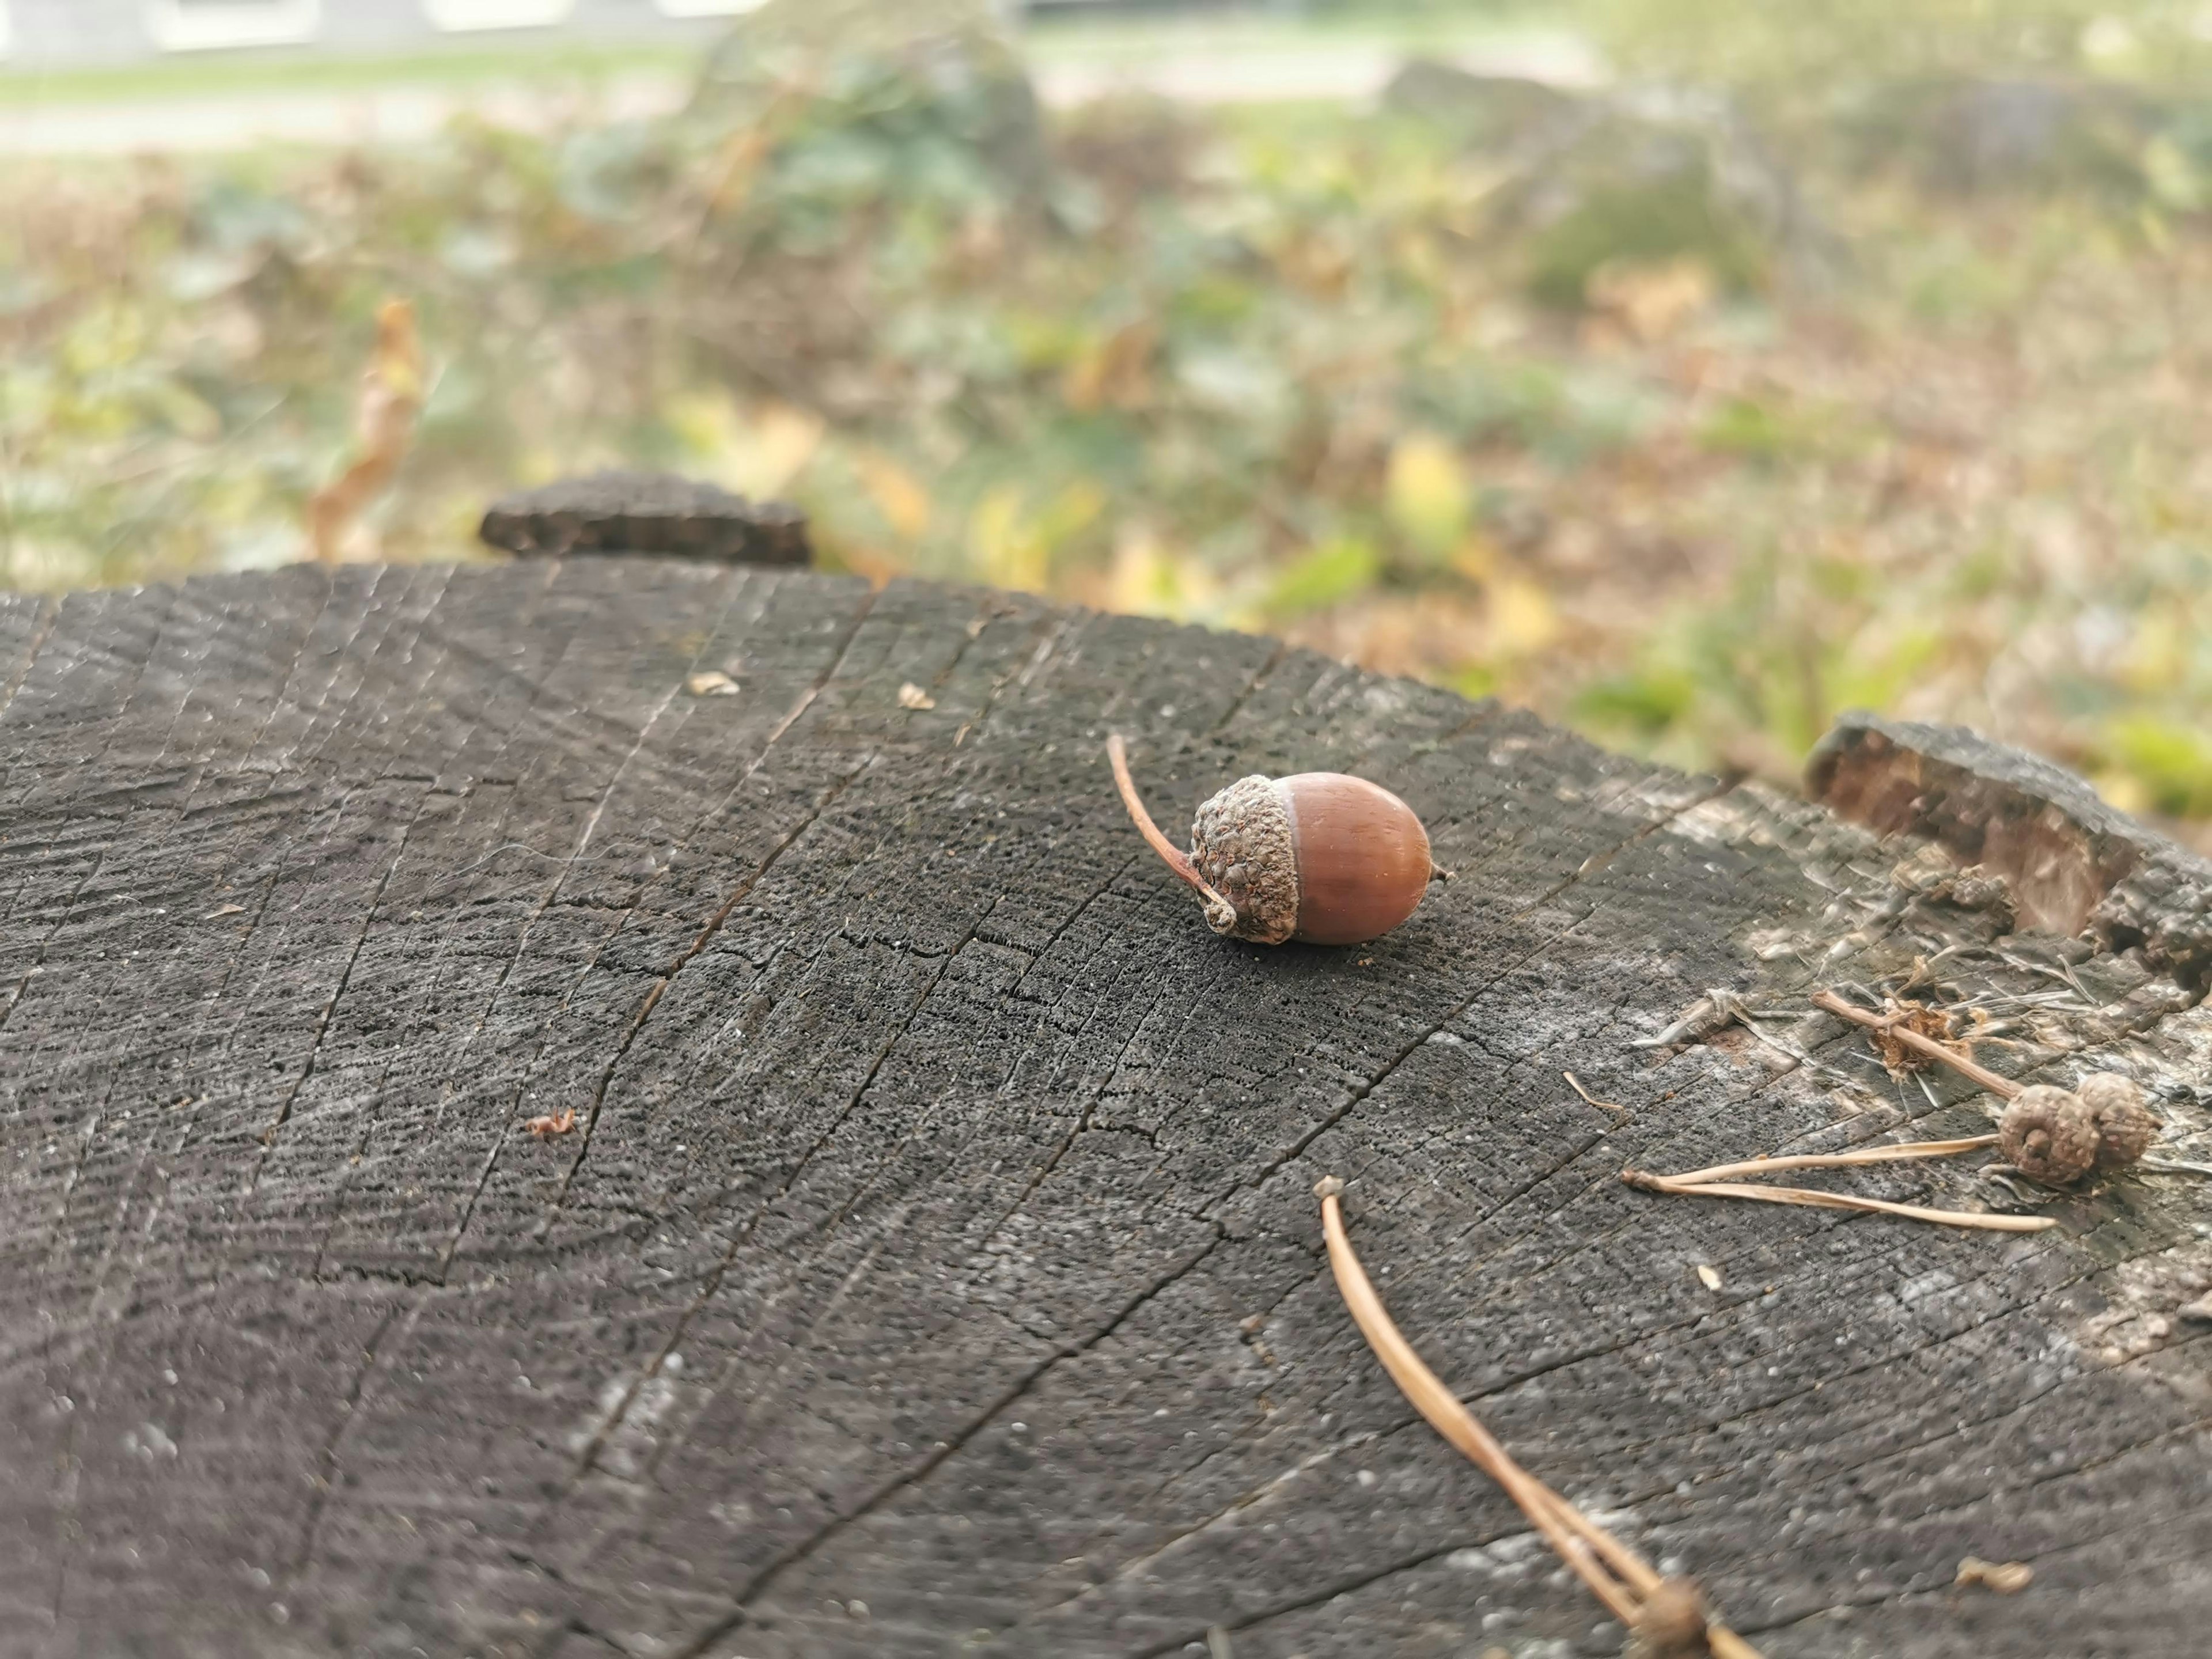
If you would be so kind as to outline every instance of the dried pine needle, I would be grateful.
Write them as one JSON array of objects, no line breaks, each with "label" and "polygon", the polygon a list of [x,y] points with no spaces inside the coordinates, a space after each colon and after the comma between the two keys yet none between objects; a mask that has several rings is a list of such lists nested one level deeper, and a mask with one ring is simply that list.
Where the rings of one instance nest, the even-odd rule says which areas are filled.
[{"label": "dried pine needle", "polygon": [[1844,1153],[1795,1155],[1757,1158],[1659,1178],[1674,1185],[1693,1185],[1728,1180],[1754,1173],[1778,1173],[1796,1170],[1836,1168],[1948,1156],[1995,1145],[2000,1137],[1994,1133],[1946,1140],[1906,1143],[1864,1148]]},{"label": "dried pine needle", "polygon": [[2015,1232],[2043,1231],[2058,1224],[2050,1217],[1945,1211],[1817,1189],[1711,1181],[1690,1182],[1629,1169],[1622,1172],[1622,1181],[1644,1191],[1684,1195],[1735,1198],[1803,1206],[1869,1212],[1962,1228]]},{"label": "dried pine needle", "polygon": [[1562,1071],[1562,1077],[1585,1103],[1597,1109],[1627,1115],[1628,1109],[1620,1103],[1593,1097],[1572,1071]]},{"label": "dried pine needle", "polygon": [[[1411,1404],[1437,1431],[1503,1488],[1558,1554],[1620,1620],[1658,1654],[1688,1659],[1698,1652],[1677,1631],[1684,1605],[1703,1607],[1693,1585],[1661,1577],[1647,1561],[1519,1465],[1421,1360],[1392,1322],[1349,1243],[1341,1210],[1342,1181],[1329,1176],[1316,1185],[1332,1270],[1343,1300],[1372,1351]],[[1699,1614],[1702,1648],[1720,1659],[1760,1659],[1755,1650],[1732,1632]]]},{"label": "dried pine needle", "polygon": [[[1654,1193],[1731,1198],[1873,1212],[1964,1228],[2014,1232],[2042,1231],[2057,1224],[2053,1218],[1939,1210],[1821,1190],[1741,1182],[1735,1177],[1952,1156],[1996,1144],[1997,1135],[1987,1134],[1937,1141],[1915,1142],[1860,1149],[1846,1153],[1797,1155],[1751,1159],[1667,1176],[1632,1168],[1622,1170],[1620,1178],[1629,1185]],[[1850,1003],[1832,990],[1822,990],[1810,999],[1817,1007],[1875,1030],[1880,1037],[1953,1066],[1998,1097],[2009,1100],[2019,1094],[2022,1086],[1990,1071],[1908,1024],[1912,1009],[1882,1016]]]}]

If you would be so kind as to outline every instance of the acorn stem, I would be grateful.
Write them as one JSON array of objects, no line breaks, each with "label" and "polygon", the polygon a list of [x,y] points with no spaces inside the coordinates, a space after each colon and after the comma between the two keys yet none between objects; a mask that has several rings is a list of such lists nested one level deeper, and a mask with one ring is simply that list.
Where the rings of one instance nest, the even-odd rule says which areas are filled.
[{"label": "acorn stem", "polygon": [[1233,907],[1204,879],[1187,854],[1174,845],[1158,827],[1139,796],[1129,769],[1125,741],[1120,733],[1109,733],[1106,748],[1121,796],[1130,817],[1142,836],[1173,872],[1194,889],[1206,899],[1210,914],[1217,908],[1234,917]]}]

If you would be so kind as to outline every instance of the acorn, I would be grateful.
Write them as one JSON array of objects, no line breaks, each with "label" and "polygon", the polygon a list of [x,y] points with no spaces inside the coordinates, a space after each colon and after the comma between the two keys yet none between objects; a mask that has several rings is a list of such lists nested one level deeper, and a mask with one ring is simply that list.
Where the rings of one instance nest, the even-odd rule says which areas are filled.
[{"label": "acorn", "polygon": [[1171,870],[1199,893],[1209,927],[1222,935],[1272,945],[1293,939],[1320,945],[1364,944],[1397,927],[1413,914],[1437,871],[1425,829],[1413,811],[1395,794],[1364,780],[1335,773],[1304,773],[1277,779],[1254,775],[1231,783],[1197,808],[1189,854],[1176,848],[1156,826],[1133,787],[1122,738],[1114,733],[1107,744],[1118,787],[1136,828]]},{"label": "acorn", "polygon": [[2023,1089],[2007,1105],[1999,1123],[1999,1146],[2003,1157],[2029,1178],[2050,1186],[2069,1186],[2087,1174],[2097,1163],[2100,1143],[2099,1126],[2091,1110],[2075,1093],[2051,1085],[2036,1085]]},{"label": "acorn", "polygon": [[2157,1133],[2158,1121],[2144,1103],[2142,1091],[2131,1079],[2117,1073],[2094,1073],[2077,1085],[2075,1093],[2089,1113],[2100,1133],[2095,1166],[2102,1171],[2130,1166],[2142,1158]]}]

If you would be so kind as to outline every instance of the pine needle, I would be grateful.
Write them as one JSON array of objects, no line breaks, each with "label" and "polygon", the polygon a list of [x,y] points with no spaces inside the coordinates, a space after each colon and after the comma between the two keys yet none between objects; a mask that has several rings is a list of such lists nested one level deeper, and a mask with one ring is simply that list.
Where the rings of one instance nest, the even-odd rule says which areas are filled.
[{"label": "pine needle", "polygon": [[[1332,1270],[1343,1300],[1366,1341],[1406,1398],[1434,1429],[1504,1489],[1559,1555],[1602,1603],[1633,1632],[1645,1626],[1646,1610],[1678,1610],[1686,1585],[1661,1577],[1644,1559],[1521,1467],[1423,1362],[1393,1323],[1350,1244],[1341,1210],[1342,1181],[1330,1176],[1316,1185]],[[1755,1650],[1718,1622],[1707,1620],[1704,1632],[1706,1649],[1720,1659],[1760,1659]]]},{"label": "pine needle", "polygon": [[2014,1232],[2041,1231],[2057,1225],[2054,1218],[1945,1211],[1824,1190],[1711,1181],[1692,1182],[1631,1170],[1622,1171],[1622,1181],[1642,1190],[1682,1195],[1735,1198],[1810,1206],[1862,1211],[1964,1228]]}]

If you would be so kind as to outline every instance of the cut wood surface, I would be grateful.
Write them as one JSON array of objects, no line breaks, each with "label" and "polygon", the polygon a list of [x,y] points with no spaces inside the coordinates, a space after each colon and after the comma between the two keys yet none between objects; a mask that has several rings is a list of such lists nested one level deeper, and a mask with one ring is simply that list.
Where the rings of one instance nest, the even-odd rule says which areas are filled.
[{"label": "cut wood surface", "polygon": [[[1826,986],[1973,1001],[1984,1064],[2050,1082],[2111,1066],[2147,1085],[2177,1158],[2203,1129],[2212,1020],[2148,953],[2008,931],[2009,907],[1972,902],[1933,842],[1878,840],[1817,806],[1606,755],[1533,719],[1249,639],[969,591],[675,561],[573,558],[480,567],[305,569],[0,606],[0,1651],[11,1656],[1136,1656],[1182,1653],[1218,1626],[1239,1657],[1617,1654],[1622,1638],[1493,1488],[1418,1419],[1364,1346],[1331,1284],[1312,1187],[1336,1173],[1366,1267],[1407,1340],[1530,1472],[1713,1601],[1770,1659],[2197,1655],[2212,1623],[2212,1325],[2186,1316],[2212,1279],[2205,1181],[2149,1170],[2076,1194],[2015,1194],[1962,1159],[1835,1171],[1837,1188],[1948,1208],[2037,1208],[2063,1224],[2021,1237],[1633,1191],[1617,1175],[1985,1130],[1995,1103],[1944,1070],[1890,1077],[1858,1030],[1806,1004]],[[1164,823],[1242,773],[1355,770],[1407,799],[1454,874],[1397,933],[1350,951],[1220,940],[1122,815],[1102,746],[1119,729]],[[1953,1584],[1965,1557],[2034,1568],[2017,1595]]]}]

